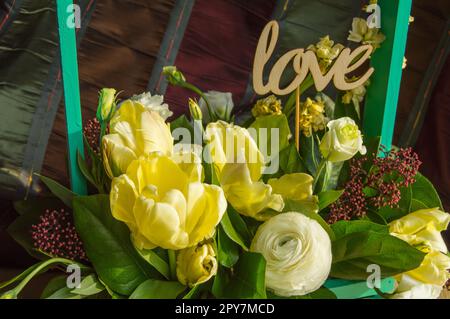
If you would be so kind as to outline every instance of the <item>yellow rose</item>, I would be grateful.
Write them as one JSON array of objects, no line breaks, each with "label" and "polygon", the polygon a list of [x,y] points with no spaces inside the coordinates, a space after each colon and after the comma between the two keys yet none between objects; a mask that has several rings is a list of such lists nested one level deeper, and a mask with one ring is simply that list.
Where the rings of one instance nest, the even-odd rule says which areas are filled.
[{"label": "yellow rose", "polygon": [[110,134],[103,136],[103,158],[105,169],[108,174],[111,178],[118,175],[125,173],[131,162],[141,156],[145,156],[153,152],[159,152],[170,157],[173,151],[173,139],[169,128],[160,115],[156,112],[151,111],[141,104],[130,100],[128,100],[123,103],[110,121]]},{"label": "yellow rose", "polygon": [[188,285],[191,287],[206,282],[217,273],[218,264],[215,255],[214,250],[211,244],[200,244],[200,245],[187,248],[179,251],[177,258],[177,266],[176,271],[178,279],[183,285]]},{"label": "yellow rose", "polygon": [[215,167],[217,176],[227,199],[232,206],[240,213],[258,219],[264,219],[263,215],[259,214],[266,208],[270,208],[276,211],[282,211],[284,204],[282,197],[278,194],[273,194],[271,186],[266,184],[260,180],[264,166],[264,157],[258,148],[255,142],[246,129],[221,121],[218,122],[211,123],[206,127],[205,135],[208,142],[207,150]]},{"label": "yellow rose", "polygon": [[424,209],[416,211],[405,216],[390,223],[390,233],[414,246],[425,246],[421,249],[427,251],[434,250],[445,253],[449,252],[441,235],[442,231],[446,230],[450,222],[450,214],[443,212],[436,208],[434,209]]},{"label": "yellow rose", "polygon": [[117,219],[127,224],[132,234],[133,242],[138,249],[152,249],[156,247],[177,250],[186,248],[195,245],[201,241],[212,236],[226,209],[227,204],[222,189],[218,186],[203,184],[199,173],[201,164],[196,161],[179,165],[170,157],[155,153],[153,153],[146,158],[141,158],[132,162],[129,166],[125,174],[113,179],[110,200],[112,215]]}]

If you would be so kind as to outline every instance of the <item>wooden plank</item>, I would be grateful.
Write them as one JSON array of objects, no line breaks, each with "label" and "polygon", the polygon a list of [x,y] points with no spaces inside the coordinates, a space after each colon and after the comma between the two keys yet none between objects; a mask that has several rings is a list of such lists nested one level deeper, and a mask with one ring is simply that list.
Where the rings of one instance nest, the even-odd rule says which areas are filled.
[{"label": "wooden plank", "polygon": [[380,48],[372,55],[371,64],[376,70],[371,79],[371,84],[368,90],[364,113],[363,127],[365,136],[381,136],[381,142],[387,149],[391,149],[401,80],[403,60],[405,52],[412,0],[379,0],[378,3],[381,8],[381,26],[382,32],[386,35],[386,39]]},{"label": "wooden plank", "polygon": [[61,58],[62,74],[64,91],[66,124],[67,128],[67,135],[69,170],[72,190],[76,193],[82,195],[87,193],[87,187],[86,182],[77,164],[77,151],[84,155],[84,151],[82,125],[82,120],[78,71],[77,54],[76,37],[75,28],[68,24],[69,19],[73,13],[67,11],[74,2],[71,0],[57,0],[57,9],[59,32]]}]

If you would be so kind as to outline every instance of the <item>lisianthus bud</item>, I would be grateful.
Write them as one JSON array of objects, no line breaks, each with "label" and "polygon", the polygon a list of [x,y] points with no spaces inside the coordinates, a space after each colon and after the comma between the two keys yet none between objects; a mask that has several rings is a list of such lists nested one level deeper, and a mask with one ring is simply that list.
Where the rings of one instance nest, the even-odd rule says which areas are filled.
[{"label": "lisianthus bud", "polygon": [[199,245],[180,250],[177,257],[177,266],[176,270],[178,279],[183,285],[188,285],[192,287],[198,284],[204,283],[217,273],[218,264],[215,255],[214,250],[211,244],[199,244]]},{"label": "lisianthus bud", "polygon": [[115,106],[116,90],[111,88],[103,88],[99,93],[99,103],[97,111],[97,118],[101,123],[109,121],[109,120],[112,116],[115,110]]},{"label": "lisianthus bud", "polygon": [[280,296],[301,296],[312,292],[320,288],[327,278],[330,272],[332,259],[331,242],[328,235],[318,222],[300,213],[293,212],[279,214],[273,217],[259,227],[251,245],[251,250],[262,254],[266,261],[266,287]]},{"label": "lisianthus bud", "polygon": [[174,66],[167,66],[163,68],[163,73],[166,77],[170,84],[175,85],[180,85],[186,82],[186,78],[184,76],[181,71],[180,71]]},{"label": "lisianthus bud", "polygon": [[231,117],[231,113],[234,107],[234,103],[232,98],[232,94],[228,92],[209,91],[203,94],[203,98],[200,98],[199,105],[202,111],[205,116],[204,117],[205,122],[210,122],[211,120],[208,113],[207,106],[206,102],[204,98],[209,102],[209,107],[210,105],[211,110],[218,120],[222,120],[228,122],[230,122]]},{"label": "lisianthus bud", "polygon": [[362,135],[356,123],[350,117],[345,117],[330,121],[327,125],[329,131],[325,133],[320,144],[320,150],[324,158],[331,162],[336,162],[345,161],[353,157],[358,152],[364,155],[366,152],[366,148],[363,144]]},{"label": "lisianthus bud", "polygon": [[192,99],[189,99],[189,107],[192,118],[192,119],[201,121],[203,119],[203,115],[202,111],[200,107],[196,101]]}]

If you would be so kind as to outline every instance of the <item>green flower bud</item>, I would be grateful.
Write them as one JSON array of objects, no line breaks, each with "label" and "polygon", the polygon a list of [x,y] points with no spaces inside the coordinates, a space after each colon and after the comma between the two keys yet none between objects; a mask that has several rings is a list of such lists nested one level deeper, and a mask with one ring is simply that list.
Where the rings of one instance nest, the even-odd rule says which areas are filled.
[{"label": "green flower bud", "polygon": [[175,85],[180,85],[186,82],[186,80],[183,74],[174,66],[167,66],[163,68],[163,73],[166,77],[170,84]]},{"label": "green flower bud", "polygon": [[192,119],[201,121],[203,118],[202,110],[196,101],[192,99],[189,99],[189,107],[192,118]]},{"label": "green flower bud", "polygon": [[100,122],[101,123],[108,122],[112,116],[113,112],[114,114],[115,106],[116,90],[111,88],[103,88],[99,93],[99,102],[97,112],[97,118]]}]

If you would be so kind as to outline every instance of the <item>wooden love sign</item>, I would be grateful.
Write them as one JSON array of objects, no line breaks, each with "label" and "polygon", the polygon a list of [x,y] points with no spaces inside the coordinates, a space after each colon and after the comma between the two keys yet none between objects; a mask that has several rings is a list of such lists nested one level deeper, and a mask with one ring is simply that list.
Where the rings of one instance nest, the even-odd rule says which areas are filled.
[{"label": "wooden love sign", "polygon": [[[362,85],[367,81],[374,72],[374,68],[370,68],[367,72],[356,81],[350,82],[346,79],[346,75],[354,71],[366,62],[369,58],[373,50],[372,45],[363,45],[352,51],[350,48],[343,49],[333,65],[326,74],[322,74],[316,55],[313,51],[301,49],[293,49],[285,54],[274,64],[272,69],[269,74],[268,82],[265,85],[263,75],[265,65],[269,60],[276,46],[279,34],[279,24],[275,21],[271,21],[265,26],[258,43],[254,60],[253,75],[253,84],[255,92],[259,95],[265,95],[271,92],[277,95],[286,95],[291,93],[297,89],[307,76],[309,71],[312,75],[317,91],[322,91],[332,80],[336,88],[343,91],[353,89]],[[291,61],[294,69],[297,75],[291,83],[285,88],[280,88],[280,81],[284,71]]]}]

